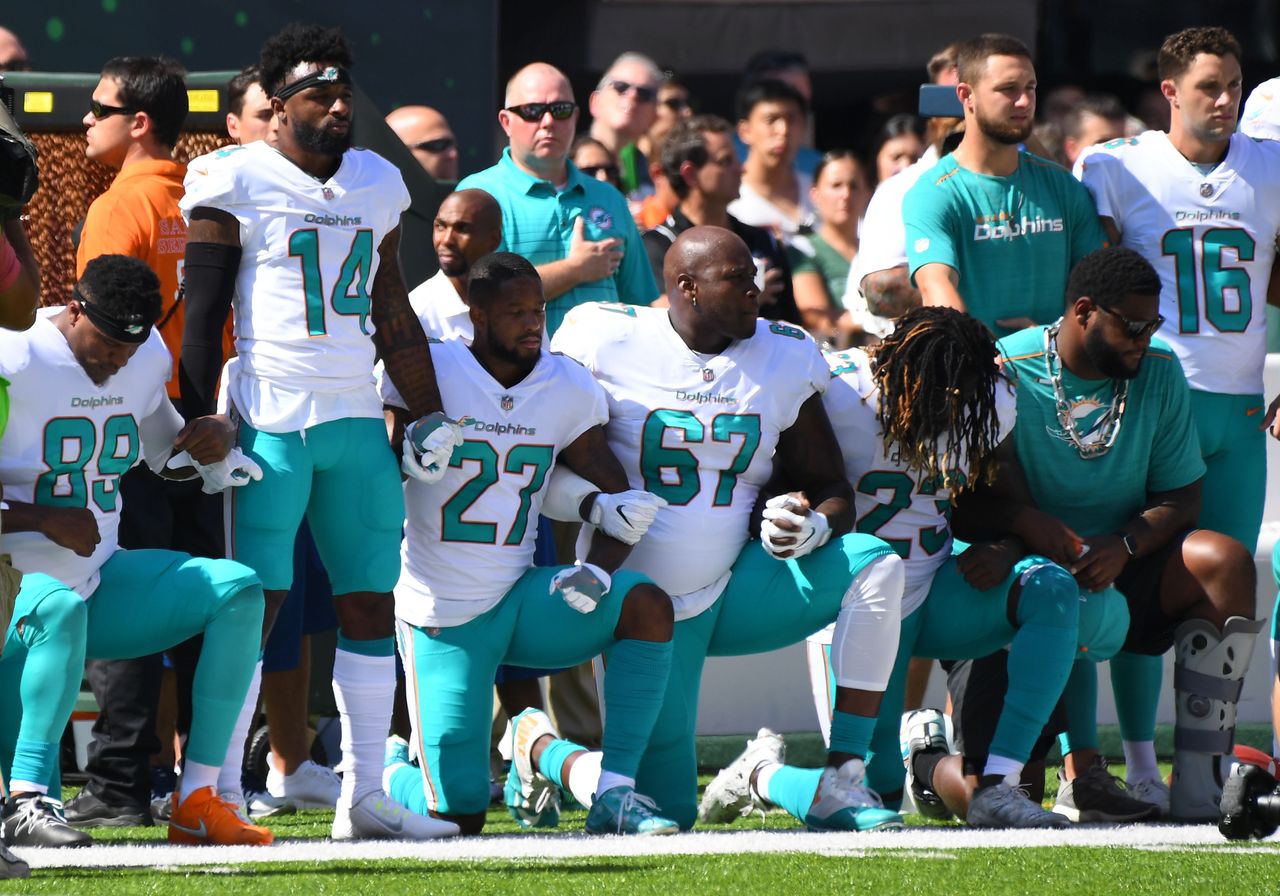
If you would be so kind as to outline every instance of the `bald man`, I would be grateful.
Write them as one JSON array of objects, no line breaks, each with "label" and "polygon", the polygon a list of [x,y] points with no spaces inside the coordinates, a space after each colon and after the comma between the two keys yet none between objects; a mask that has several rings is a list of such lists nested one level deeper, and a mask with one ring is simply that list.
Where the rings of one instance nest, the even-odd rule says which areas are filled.
[{"label": "bald man", "polygon": [[[574,309],[552,342],[552,350],[580,360],[595,376],[610,398],[605,435],[634,489],[643,488],[667,502],[628,559],[628,566],[653,578],[672,598],[676,617],[672,669],[662,707],[639,771],[637,789],[656,801],[659,812],[687,829],[698,816],[695,735],[700,680],[705,657],[763,652],[791,644],[835,621],[836,719],[825,769],[797,769],[781,765],[781,738],[758,737],[745,773],[758,793],[818,830],[865,830],[902,823],[863,783],[864,763],[880,700],[897,649],[903,563],[886,543],[869,535],[852,534],[854,497],[822,399],[831,371],[813,340],[797,327],[759,319],[754,263],[745,242],[728,230],[703,226],[684,231],[668,251],[663,268],[670,308],[622,308],[594,304]],[[548,779],[586,801],[594,791],[592,754],[558,737],[546,715],[530,710],[515,721],[513,774],[506,788],[509,804],[527,802]],[[583,505],[592,490],[556,469],[545,510],[557,513]],[[772,478],[795,490],[767,501],[762,525],[752,512]]]},{"label": "bald man", "polygon": [[458,180],[458,151],[456,138],[445,116],[436,109],[422,105],[400,107],[387,115],[386,122],[413,154],[428,174],[435,179],[452,183]]},{"label": "bald man", "polygon": [[0,27],[0,72],[11,71],[24,71],[29,70],[30,66],[27,52],[16,34],[8,29]]},{"label": "bald man", "polygon": [[495,251],[502,239],[502,215],[497,203],[488,193],[476,188],[451,193],[441,204],[433,221],[433,245],[438,257],[440,271],[410,292],[409,299],[428,336],[441,339],[460,338],[469,345],[475,335],[467,299],[471,267],[481,258]]},{"label": "bald man", "polygon": [[585,176],[567,158],[580,113],[571,87],[563,73],[547,63],[532,63],[515,74],[507,84],[503,109],[498,112],[498,120],[510,142],[496,165],[463,179],[458,188],[479,188],[494,196],[502,210],[503,239],[500,248],[523,256],[537,267],[547,301],[546,328],[553,335],[571,308],[586,302],[622,302],[648,306],[659,294],[638,233],[624,198],[610,185]]}]

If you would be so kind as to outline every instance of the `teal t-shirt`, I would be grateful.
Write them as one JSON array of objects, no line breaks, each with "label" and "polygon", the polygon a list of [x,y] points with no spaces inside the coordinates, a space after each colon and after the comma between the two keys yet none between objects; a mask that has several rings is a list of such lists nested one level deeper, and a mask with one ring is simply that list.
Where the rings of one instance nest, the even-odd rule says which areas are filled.
[{"label": "teal t-shirt", "polygon": [[589,302],[620,302],[649,305],[661,294],[653,278],[646,253],[624,197],[611,185],[585,176],[569,162],[567,186],[558,192],[554,184],[529,175],[513,162],[508,147],[497,164],[464,178],[456,189],[480,189],[492,195],[501,207],[503,232],[499,250],[519,254],[536,266],[567,258],[576,218],[584,218],[584,236],[589,240],[620,238],[623,242],[623,260],[613,276],[580,285],[547,303],[547,335],[553,335],[572,307]]},{"label": "teal t-shirt", "polygon": [[1057,164],[1023,151],[1016,172],[1006,177],[978,174],[961,167],[949,153],[909,189],[902,205],[910,276],[927,263],[942,263],[959,272],[958,289],[970,313],[1000,336],[1012,331],[996,326],[996,320],[1027,317],[1039,324],[1050,324],[1064,312],[1066,279],[1072,266],[1082,257],[1107,243],[1090,193],[1071,174]]},{"label": "teal t-shirt", "polygon": [[[1017,385],[1017,420],[1014,432],[1016,449],[1037,507],[1063,521],[1083,537],[1119,531],[1147,502],[1149,493],[1174,490],[1198,481],[1206,472],[1190,407],[1189,390],[1179,361],[1166,344],[1153,339],[1136,378],[1130,381],[1127,405],[1114,446],[1099,457],[1083,459],[1058,422],[1054,392],[1046,370],[1045,326],[1023,330],[998,342],[998,348]],[[1078,430],[1086,444],[1103,436],[1114,391],[1114,380],[1084,380],[1064,370],[1061,381]]]}]

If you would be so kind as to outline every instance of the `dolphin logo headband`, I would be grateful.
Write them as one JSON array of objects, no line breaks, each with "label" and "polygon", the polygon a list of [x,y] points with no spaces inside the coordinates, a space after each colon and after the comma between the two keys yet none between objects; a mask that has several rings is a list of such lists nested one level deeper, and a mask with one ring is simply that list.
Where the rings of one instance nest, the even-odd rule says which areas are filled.
[{"label": "dolphin logo headband", "polygon": [[324,67],[320,70],[307,75],[278,89],[275,93],[275,97],[284,101],[296,94],[309,88],[327,86],[333,84],[352,84],[353,80],[350,73],[345,67],[330,65]]}]

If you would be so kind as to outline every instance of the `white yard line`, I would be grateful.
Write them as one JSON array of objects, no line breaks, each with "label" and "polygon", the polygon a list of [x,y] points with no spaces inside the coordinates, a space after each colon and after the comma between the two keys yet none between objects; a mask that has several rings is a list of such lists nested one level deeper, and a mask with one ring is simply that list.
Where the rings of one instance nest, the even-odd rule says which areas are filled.
[{"label": "white yard line", "polygon": [[[711,832],[652,838],[590,837],[579,834],[549,835],[496,835],[417,843],[386,841],[371,842],[281,841],[270,847],[190,847],[159,845],[101,845],[71,850],[14,849],[34,867],[146,867],[169,868],[206,865],[227,866],[266,862],[315,862],[394,859],[433,861],[521,860],[557,860],[593,857],[791,853],[892,856],[908,850],[923,857],[951,858],[946,851],[977,848],[1017,848],[1063,846],[1101,846],[1162,851],[1191,850],[1222,847],[1227,844],[1213,825],[1181,826],[1135,825],[1122,827],[1082,826],[1063,831],[989,831],[960,828],[916,828],[893,832],[850,834],[768,831]],[[1280,854],[1280,839],[1252,845],[1252,850]]]}]

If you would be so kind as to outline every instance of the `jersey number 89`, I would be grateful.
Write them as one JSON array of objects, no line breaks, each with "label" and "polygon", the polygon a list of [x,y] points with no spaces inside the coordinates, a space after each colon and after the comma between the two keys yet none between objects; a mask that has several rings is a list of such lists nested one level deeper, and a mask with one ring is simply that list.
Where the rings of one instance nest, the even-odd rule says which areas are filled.
[{"label": "jersey number 89", "polygon": [[[34,503],[45,506],[79,508],[87,508],[91,490],[94,503],[104,514],[117,510],[119,477],[133,467],[139,456],[139,442],[137,425],[133,415],[116,415],[104,421],[101,441],[93,421],[83,417],[61,417],[50,420],[45,429],[43,455],[47,470],[35,482]],[[85,470],[94,455],[100,478],[93,481],[90,489]]]}]

